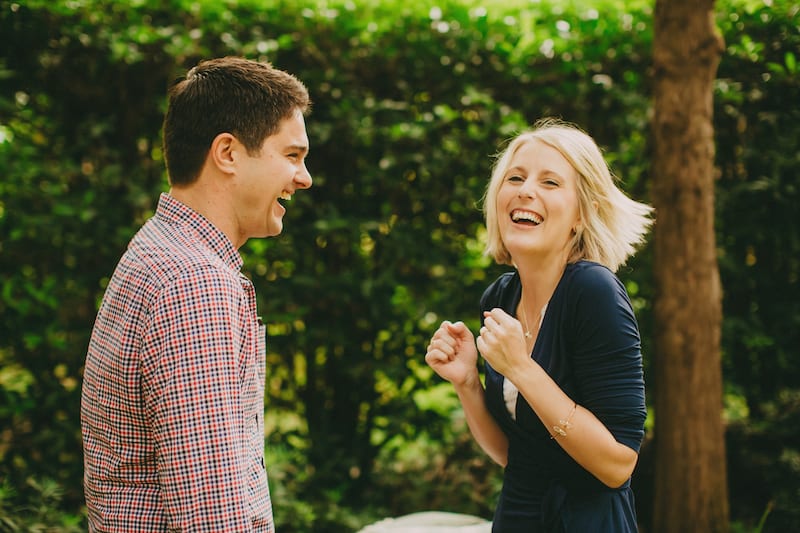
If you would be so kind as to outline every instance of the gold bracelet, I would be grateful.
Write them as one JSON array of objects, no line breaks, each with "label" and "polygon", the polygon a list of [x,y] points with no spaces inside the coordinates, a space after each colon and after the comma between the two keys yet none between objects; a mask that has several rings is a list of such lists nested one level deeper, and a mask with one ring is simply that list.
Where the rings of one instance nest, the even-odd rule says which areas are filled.
[{"label": "gold bracelet", "polygon": [[566,419],[559,419],[559,424],[552,426],[554,433],[555,434],[551,434],[551,439],[554,439],[557,435],[561,437],[567,437],[567,433],[566,430],[573,428],[571,420],[577,408],[577,404],[575,401],[569,414]]}]

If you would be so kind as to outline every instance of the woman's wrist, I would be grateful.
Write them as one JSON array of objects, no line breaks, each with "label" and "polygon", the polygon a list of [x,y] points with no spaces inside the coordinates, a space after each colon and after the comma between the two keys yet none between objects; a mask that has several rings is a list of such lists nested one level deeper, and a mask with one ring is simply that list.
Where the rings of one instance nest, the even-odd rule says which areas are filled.
[{"label": "woman's wrist", "polygon": [[459,396],[475,391],[482,391],[482,384],[477,369],[473,374],[469,375],[463,382],[457,384],[455,383],[453,384],[456,392]]}]

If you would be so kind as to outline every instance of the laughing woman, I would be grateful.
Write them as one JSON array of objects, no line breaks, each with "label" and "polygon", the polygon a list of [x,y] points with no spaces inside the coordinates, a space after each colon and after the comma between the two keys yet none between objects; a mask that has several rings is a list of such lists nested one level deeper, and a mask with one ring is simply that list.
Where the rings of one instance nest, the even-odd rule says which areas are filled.
[{"label": "laughing woman", "polygon": [[[489,241],[486,250],[498,263],[515,267],[492,283],[481,296],[481,328],[477,340],[463,322],[443,322],[429,343],[425,361],[443,378],[452,383],[463,406],[471,433],[486,453],[504,468],[503,486],[493,520],[493,532],[626,532],[638,530],[630,481],[643,437],[646,413],[640,337],[628,294],[614,272],[635,252],[652,223],[650,206],[634,201],[618,189],[597,144],[579,128],[556,120],[544,120],[511,141],[496,163],[483,202]],[[485,359],[485,391],[477,369],[478,352]]]}]

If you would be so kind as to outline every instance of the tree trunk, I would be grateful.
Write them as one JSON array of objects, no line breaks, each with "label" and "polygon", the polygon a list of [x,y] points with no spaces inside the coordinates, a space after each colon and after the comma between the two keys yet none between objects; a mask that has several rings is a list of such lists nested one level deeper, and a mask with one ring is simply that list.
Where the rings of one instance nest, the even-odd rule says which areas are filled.
[{"label": "tree trunk", "polygon": [[729,516],[722,405],[722,385],[720,355],[721,295],[714,230],[714,179],[713,82],[724,45],[714,23],[714,0],[656,0],[654,41],[653,198],[657,220],[654,232],[654,274],[657,291],[654,306],[655,332],[655,491],[653,532],[728,532]]}]

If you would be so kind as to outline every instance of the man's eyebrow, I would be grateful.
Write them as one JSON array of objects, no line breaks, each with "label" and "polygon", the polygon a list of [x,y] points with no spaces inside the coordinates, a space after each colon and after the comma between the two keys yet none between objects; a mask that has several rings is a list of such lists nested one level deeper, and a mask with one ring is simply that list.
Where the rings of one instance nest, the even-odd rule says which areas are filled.
[{"label": "man's eyebrow", "polygon": [[287,151],[298,151],[302,153],[307,153],[309,150],[309,146],[306,144],[291,144],[284,149]]}]

